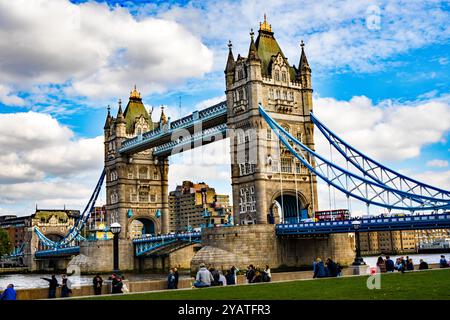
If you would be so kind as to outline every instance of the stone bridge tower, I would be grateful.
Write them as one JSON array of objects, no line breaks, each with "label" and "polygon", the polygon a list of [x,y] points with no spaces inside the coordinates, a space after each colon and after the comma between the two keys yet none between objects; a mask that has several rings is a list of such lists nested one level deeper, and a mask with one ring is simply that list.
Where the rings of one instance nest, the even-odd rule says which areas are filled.
[{"label": "stone bridge tower", "polygon": [[131,93],[126,107],[123,112],[120,99],[117,118],[111,117],[109,109],[104,128],[104,133],[106,181],[106,209],[109,219],[108,223],[118,221],[122,226],[121,239],[128,239],[143,233],[147,234],[164,233],[168,232],[168,158],[153,158],[152,150],[148,150],[128,156],[122,156],[118,151],[124,140],[141,135],[146,132],[157,128],[166,123],[167,119],[162,108],[160,122],[152,122],[152,109],[149,113],[142,102],[140,94],[135,88]]},{"label": "stone bridge tower", "polygon": [[296,221],[300,217],[312,216],[317,208],[317,193],[316,178],[279,143],[275,134],[259,114],[258,106],[259,102],[271,116],[295,137],[314,150],[313,126],[309,114],[313,107],[312,102],[311,70],[305,54],[303,41],[301,45],[300,60],[298,66],[290,65],[278,44],[271,27],[264,16],[264,21],[260,26],[256,40],[252,30],[249,49],[247,57],[238,56],[234,59],[230,41],[228,58],[225,71],[228,112],[228,128],[232,129],[231,136],[231,162],[233,198],[233,209],[236,222],[243,224],[262,224],[282,219],[286,221]]}]

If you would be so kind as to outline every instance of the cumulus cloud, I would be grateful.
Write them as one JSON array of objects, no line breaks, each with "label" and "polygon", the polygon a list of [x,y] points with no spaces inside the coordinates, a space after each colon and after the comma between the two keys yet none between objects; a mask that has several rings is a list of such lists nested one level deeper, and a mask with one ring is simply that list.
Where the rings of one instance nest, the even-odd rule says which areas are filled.
[{"label": "cumulus cloud", "polygon": [[29,111],[28,113],[0,114],[0,149],[2,153],[0,157],[0,204],[23,207],[27,207],[31,204],[38,203],[44,206],[73,205],[79,208],[83,206],[89,196],[102,169],[103,163],[103,137],[87,138],[76,138],[71,130],[49,115]]},{"label": "cumulus cloud", "polygon": [[[188,78],[201,76],[212,67],[212,52],[184,27],[173,21],[150,17],[137,21],[126,9],[118,7],[110,8],[104,3],[89,2],[76,5],[67,0],[29,0],[5,1],[1,0],[0,8],[0,84],[12,84],[20,90],[28,90],[35,85],[51,83],[67,84],[66,93],[98,99],[127,92],[132,84],[136,83],[144,94],[163,90]],[[21,104],[21,100],[0,87],[0,101],[6,104]]]},{"label": "cumulus cloud", "polygon": [[[340,101],[333,98],[327,98],[315,97],[314,112],[323,123],[350,144],[373,158],[380,160],[392,160],[396,161],[418,157],[423,147],[429,144],[440,142],[450,129],[450,103],[444,99],[437,99],[415,102],[408,104],[395,103],[391,101],[385,101],[375,104],[366,96],[354,97],[348,101]],[[328,145],[316,129],[316,142],[318,150],[323,154],[329,155]]]}]

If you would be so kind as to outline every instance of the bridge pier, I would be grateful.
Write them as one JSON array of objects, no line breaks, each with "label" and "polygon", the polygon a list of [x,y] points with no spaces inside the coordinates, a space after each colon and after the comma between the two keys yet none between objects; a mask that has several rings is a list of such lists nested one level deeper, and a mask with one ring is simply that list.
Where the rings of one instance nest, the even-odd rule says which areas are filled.
[{"label": "bridge pier", "polygon": [[[80,244],[80,255],[73,258],[68,267],[79,266],[81,273],[110,272],[113,270],[113,240],[99,240],[97,241],[85,241]],[[134,255],[134,249],[130,239],[119,239],[119,269],[123,271],[135,270]]]},{"label": "bridge pier", "polygon": [[271,268],[311,266],[316,256],[325,259],[329,257],[343,266],[352,264],[354,257],[354,237],[350,234],[334,234],[320,238],[280,238],[275,235],[275,225],[269,224],[264,225],[249,225],[203,229],[202,234],[202,249],[198,251],[191,261],[191,271],[197,270],[201,263],[221,269],[229,269],[233,264],[243,271],[250,263],[261,268],[268,264]]}]

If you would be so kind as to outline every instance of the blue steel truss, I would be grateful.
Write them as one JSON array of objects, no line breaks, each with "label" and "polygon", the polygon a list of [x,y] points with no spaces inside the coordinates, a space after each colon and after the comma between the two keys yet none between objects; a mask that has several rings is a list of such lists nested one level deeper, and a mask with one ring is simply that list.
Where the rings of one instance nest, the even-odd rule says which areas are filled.
[{"label": "blue steel truss", "polygon": [[[392,217],[384,217],[366,218],[360,219],[359,232],[386,231],[408,230],[425,229],[435,229],[450,228],[450,212],[443,214],[435,214],[414,216]],[[284,224],[280,224],[276,225],[276,235],[313,235],[337,233],[348,233],[355,232],[353,224],[353,220],[346,220],[342,221],[333,221],[310,223]]]},{"label": "blue steel truss", "polygon": [[[157,156],[168,155],[173,155],[185,151],[190,150],[194,145],[194,147],[200,143],[200,145],[204,145],[210,142],[214,142],[222,139],[225,137],[227,130],[227,124],[222,124],[217,126],[203,130],[200,132],[195,133],[186,139],[172,141],[159,146],[156,146],[153,151],[153,155]],[[214,140],[210,139],[214,138]]]},{"label": "blue steel truss", "polygon": [[36,227],[33,228],[41,243],[45,246],[53,249],[58,248],[62,248],[67,247],[73,245],[73,242],[76,241],[85,240],[80,234],[94,208],[96,201],[101,190],[102,185],[105,177],[105,170],[103,170],[101,175],[93,192],[89,201],[81,215],[78,218],[67,234],[60,241],[56,242],[49,239]]},{"label": "blue steel truss", "polygon": [[196,243],[200,243],[201,236],[200,232],[190,232],[192,233],[176,234],[171,234],[156,236],[150,236],[139,238],[133,240],[133,244],[135,245],[135,256],[141,256],[156,249],[163,247],[176,242],[181,241]]},{"label": "blue steel truss", "polygon": [[357,175],[327,160],[312,150],[307,147],[291,135],[275,121],[269,116],[260,103],[259,110],[261,115],[269,125],[286,148],[306,167],[314,174],[318,176],[330,185],[341,191],[348,197],[352,197],[366,203],[368,205],[374,205],[386,208],[389,210],[395,209],[402,210],[408,210],[412,212],[422,210],[444,210],[450,208],[450,204],[436,205],[436,203],[417,198],[412,196],[406,192],[391,188],[383,184],[365,178]]},{"label": "blue steel truss", "polygon": [[366,176],[370,177],[375,181],[397,190],[401,190],[410,195],[417,198],[421,198],[426,200],[443,204],[445,202],[450,203],[450,192],[418,181],[401,174],[393,170],[370,158],[347,143],[339,137],[322,123],[311,113],[310,115],[311,119],[316,126],[322,133],[333,147],[349,162]]},{"label": "blue steel truss", "polygon": [[[185,117],[164,125],[158,128],[124,141],[119,151],[121,153],[131,153],[136,152],[136,150],[152,148],[152,143],[165,140],[170,141],[172,134],[183,129],[189,129],[200,123],[205,123],[212,120],[226,117],[227,113],[227,107],[226,100],[215,105],[199,111],[195,111],[191,114]],[[221,122],[225,124],[226,120]]]}]

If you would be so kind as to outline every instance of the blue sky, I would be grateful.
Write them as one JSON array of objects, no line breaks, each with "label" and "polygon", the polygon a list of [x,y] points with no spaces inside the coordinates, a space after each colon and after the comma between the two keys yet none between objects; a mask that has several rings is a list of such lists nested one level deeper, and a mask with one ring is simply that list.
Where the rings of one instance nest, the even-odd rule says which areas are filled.
[{"label": "blue sky", "polygon": [[[234,54],[247,55],[250,28],[257,30],[265,12],[281,47],[291,64],[298,64],[300,40],[304,40],[313,75],[315,112],[333,129],[358,148],[396,169],[443,188],[450,189],[449,144],[450,114],[450,26],[450,6],[448,1],[340,1],[171,1],[56,1],[0,1],[0,65],[0,142],[3,151],[0,159],[0,213],[30,214],[36,203],[43,206],[82,206],[94,184],[102,164],[101,139],[107,104],[116,112],[118,97],[125,101],[134,83],[141,91],[146,105],[155,107],[154,120],[159,117],[159,106],[164,105],[173,119],[179,116],[178,102],[181,96],[182,115],[217,102],[224,98],[224,70],[228,40],[232,40]],[[171,183],[172,187],[184,178],[207,182],[220,192],[229,193],[231,189],[227,159],[218,155],[218,165],[209,165],[207,173],[182,164],[182,157],[172,157]],[[223,143],[205,150],[226,148]],[[366,126],[360,126],[362,116]]]}]

